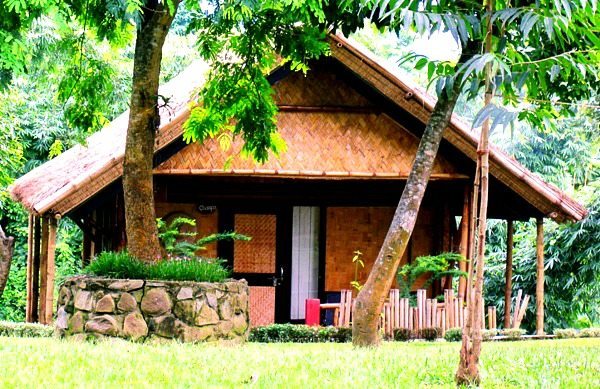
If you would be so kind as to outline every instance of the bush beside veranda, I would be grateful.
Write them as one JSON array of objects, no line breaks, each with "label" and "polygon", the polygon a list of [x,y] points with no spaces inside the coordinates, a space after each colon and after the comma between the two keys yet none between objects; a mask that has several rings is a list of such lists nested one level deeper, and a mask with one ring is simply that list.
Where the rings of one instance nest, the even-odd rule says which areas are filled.
[{"label": "bush beside veranda", "polygon": [[11,322],[4,321],[0,321],[0,336],[28,337],[52,337],[54,333],[53,327],[35,323]]}]

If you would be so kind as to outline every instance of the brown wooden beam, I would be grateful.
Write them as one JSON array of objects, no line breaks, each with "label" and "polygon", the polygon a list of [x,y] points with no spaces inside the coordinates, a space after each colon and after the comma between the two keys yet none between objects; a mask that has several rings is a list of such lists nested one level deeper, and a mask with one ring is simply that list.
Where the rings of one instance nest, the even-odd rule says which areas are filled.
[{"label": "brown wooden beam", "polygon": [[371,106],[356,106],[334,105],[315,106],[295,105],[278,105],[279,112],[314,112],[318,113],[323,112],[331,112],[354,113],[361,113],[365,114],[376,113],[380,113],[381,109],[377,107]]},{"label": "brown wooden beam", "polygon": [[544,253],[543,218],[537,218],[536,254],[537,265],[536,266],[537,270],[536,287],[536,335],[544,335]]},{"label": "brown wooden beam", "polygon": [[504,328],[510,328],[511,314],[512,285],[513,258],[514,236],[514,226],[512,220],[507,220],[507,252],[506,257],[505,280],[505,301],[504,324]]}]

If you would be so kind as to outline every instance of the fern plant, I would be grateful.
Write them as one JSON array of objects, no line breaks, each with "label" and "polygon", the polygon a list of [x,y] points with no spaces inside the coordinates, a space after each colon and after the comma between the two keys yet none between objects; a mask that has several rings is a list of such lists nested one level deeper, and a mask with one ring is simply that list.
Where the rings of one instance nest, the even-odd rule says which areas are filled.
[{"label": "fern plant", "polygon": [[233,232],[214,233],[200,238],[194,241],[197,236],[197,232],[185,232],[181,230],[184,226],[196,227],[196,223],[193,219],[182,217],[178,217],[169,223],[166,222],[160,218],[157,219],[157,225],[159,233],[159,238],[169,258],[186,259],[191,259],[197,257],[197,253],[206,249],[206,245],[219,241],[234,240],[249,241],[251,237]]},{"label": "fern plant", "polygon": [[433,281],[446,276],[457,277],[467,277],[466,273],[451,265],[452,261],[456,263],[467,260],[458,253],[443,253],[435,256],[423,256],[417,257],[414,263],[405,265],[398,270],[397,277],[397,281],[402,297],[410,297],[410,292],[417,279],[424,274],[431,274],[423,287],[428,288]]}]

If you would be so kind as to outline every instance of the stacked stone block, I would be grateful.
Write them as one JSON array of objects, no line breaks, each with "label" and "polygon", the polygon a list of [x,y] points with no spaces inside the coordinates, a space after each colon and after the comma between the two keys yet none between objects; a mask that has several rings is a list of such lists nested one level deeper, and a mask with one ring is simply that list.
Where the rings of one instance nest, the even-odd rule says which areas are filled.
[{"label": "stacked stone block", "polygon": [[246,341],[249,332],[248,317],[248,287],[246,281],[237,281],[231,280],[220,283],[130,280],[119,280],[78,276],[65,281],[59,291],[56,327],[63,336],[92,337],[119,337],[137,341],[169,339],[175,339],[184,342],[196,342],[220,340]]}]

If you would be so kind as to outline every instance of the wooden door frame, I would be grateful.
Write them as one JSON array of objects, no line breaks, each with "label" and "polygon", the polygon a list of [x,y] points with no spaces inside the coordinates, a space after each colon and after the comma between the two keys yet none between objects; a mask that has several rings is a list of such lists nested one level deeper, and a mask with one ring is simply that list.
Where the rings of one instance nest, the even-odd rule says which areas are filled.
[{"label": "wooden door frame", "polygon": [[[284,273],[283,279],[275,290],[275,323],[286,323],[290,321],[291,298],[291,284],[292,224],[292,218],[293,206],[246,205],[242,206],[231,206],[221,205],[218,209],[218,225],[219,231],[232,231],[234,227],[234,214],[267,214],[276,216],[276,253],[275,276],[279,276],[279,269],[283,267]],[[218,257],[227,259],[227,265],[233,270],[233,262],[234,246],[233,242],[221,241],[216,244]],[[271,279],[273,275],[265,272],[264,276],[260,275],[253,276],[249,274],[243,276],[251,286],[273,286]]]}]

